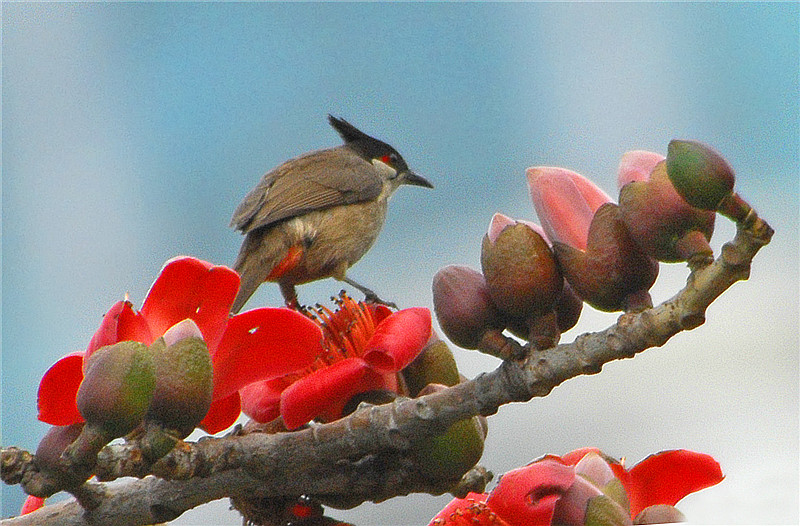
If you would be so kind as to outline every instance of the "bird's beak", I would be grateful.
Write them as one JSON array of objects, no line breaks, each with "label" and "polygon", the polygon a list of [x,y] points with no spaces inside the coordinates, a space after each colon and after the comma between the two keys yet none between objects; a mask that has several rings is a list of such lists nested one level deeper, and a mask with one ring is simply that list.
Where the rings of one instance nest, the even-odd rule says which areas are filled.
[{"label": "bird's beak", "polygon": [[433,188],[433,186],[428,180],[421,176],[409,170],[403,174],[402,184],[413,185],[425,187],[429,188]]}]

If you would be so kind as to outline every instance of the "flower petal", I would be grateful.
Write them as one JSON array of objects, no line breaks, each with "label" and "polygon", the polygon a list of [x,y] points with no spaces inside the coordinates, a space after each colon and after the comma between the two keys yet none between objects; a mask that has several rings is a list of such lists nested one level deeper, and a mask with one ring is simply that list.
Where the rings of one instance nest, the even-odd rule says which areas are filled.
[{"label": "flower petal", "polygon": [[252,310],[230,318],[224,334],[212,356],[214,367],[214,399],[223,398],[239,390],[250,383],[287,374],[309,366],[322,352],[322,334],[318,326],[307,317],[293,310],[284,308],[262,308]]},{"label": "flower petal", "polygon": [[154,338],[147,322],[141,314],[134,311],[131,303],[126,300],[115,303],[104,316],[100,326],[97,330],[88,344],[85,357],[87,358],[99,348],[123,341],[138,341],[150,346]]},{"label": "flower petal", "polygon": [[387,381],[361,358],[348,358],[316,371],[298,380],[284,390],[280,403],[280,412],[288,429],[294,429],[323,414],[329,417],[338,417],[345,404],[356,394],[384,387]]},{"label": "flower petal", "polygon": [[672,450],[649,456],[630,470],[631,478],[629,492],[632,517],[636,517],[643,509],[655,504],[665,504],[673,506],[681,499],[689,494],[721,482],[724,478],[719,463],[708,455],[687,450]]},{"label": "flower petal", "polygon": [[464,499],[454,498],[447,506],[436,515],[429,524],[429,526],[510,526],[510,524],[496,516],[486,504],[487,495],[469,492]]},{"label": "flower petal", "polygon": [[198,426],[210,434],[214,434],[224,430],[231,426],[236,420],[241,412],[240,399],[238,393],[233,393],[232,395],[212,402],[211,406],[203,419]]},{"label": "flower petal", "polygon": [[84,353],[76,352],[63,357],[47,370],[39,383],[38,398],[38,419],[51,425],[62,426],[83,422],[83,418],[77,409],[76,398],[78,389],[83,378],[83,361]]},{"label": "flower petal", "polygon": [[141,310],[154,335],[161,335],[171,326],[187,318],[193,319],[199,327],[209,348],[214,348],[222,337],[232,304],[239,287],[240,279],[236,272],[224,266],[215,266],[210,263],[191,257],[178,257],[167,262],[149,291]]},{"label": "flower petal", "polygon": [[500,213],[495,213],[492,218],[487,232],[490,242],[494,243],[502,231],[509,226],[516,224],[515,220]]},{"label": "flower petal", "polygon": [[594,453],[599,455],[603,455],[600,449],[593,447],[585,447],[573,451],[566,454],[560,457],[561,461],[567,465],[574,466],[585,456],[590,453]]},{"label": "flower petal", "polygon": [[244,413],[257,422],[266,423],[271,421],[280,415],[280,400],[282,391],[285,389],[286,385],[281,384],[278,389],[275,385],[280,379],[255,382],[250,384],[241,389],[239,393],[241,398],[242,410]]},{"label": "flower petal", "polygon": [[649,181],[651,173],[657,164],[665,159],[663,155],[653,152],[641,150],[627,151],[622,157],[618,169],[618,188],[621,188],[630,182],[637,181]]},{"label": "flower petal", "polygon": [[489,495],[487,503],[494,512],[505,520],[513,524],[550,524],[557,503],[573,484],[576,476],[573,467],[565,465],[556,457],[545,457],[545,458],[521,468],[510,471],[503,475],[498,485]]},{"label": "flower petal", "polygon": [[531,167],[526,172],[532,201],[543,228],[552,242],[557,241],[568,244],[581,250],[585,250],[588,236],[589,226],[596,210],[603,204],[612,200],[606,194],[587,179],[572,171],[556,167]]},{"label": "flower petal", "polygon": [[20,515],[24,515],[30,513],[39,509],[44,506],[45,499],[40,497],[32,496],[28,496],[25,501],[20,511]]},{"label": "flower petal", "polygon": [[416,307],[402,310],[395,313],[382,321],[376,328],[374,335],[370,338],[363,357],[366,362],[377,370],[384,373],[400,371],[415,359],[429,339],[431,334],[431,316],[428,308]]}]

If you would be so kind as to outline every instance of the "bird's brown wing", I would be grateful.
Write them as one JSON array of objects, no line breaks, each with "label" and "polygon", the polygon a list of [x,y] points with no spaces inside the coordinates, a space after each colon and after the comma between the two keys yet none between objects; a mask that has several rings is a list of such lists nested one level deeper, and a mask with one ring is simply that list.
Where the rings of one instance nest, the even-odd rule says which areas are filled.
[{"label": "bird's brown wing", "polygon": [[350,204],[377,198],[382,189],[382,181],[374,172],[370,164],[347,147],[338,147],[332,149],[313,152],[288,161],[264,175],[258,184],[244,199],[237,208],[231,220],[231,226],[245,233],[281,220],[312,211],[339,205]]}]

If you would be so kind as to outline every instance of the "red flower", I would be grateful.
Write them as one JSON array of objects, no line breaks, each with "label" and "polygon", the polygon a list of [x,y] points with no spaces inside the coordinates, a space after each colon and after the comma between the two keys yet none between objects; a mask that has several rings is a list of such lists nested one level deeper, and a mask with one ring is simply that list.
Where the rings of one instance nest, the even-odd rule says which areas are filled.
[{"label": "red flower", "polygon": [[85,351],[67,355],[49,369],[40,382],[38,398],[39,419],[53,425],[69,425],[83,420],[76,407],[76,394],[83,377],[83,365],[87,357],[100,348],[122,341],[133,340],[149,345],[174,325],[188,318],[193,320],[200,330],[212,356],[214,391],[212,405],[200,426],[211,434],[231,426],[240,413],[239,389],[252,382],[282,375],[305,365],[319,352],[321,341],[318,327],[303,315],[285,308],[261,308],[230,317],[229,312],[239,286],[239,276],[231,269],[189,257],[179,257],[167,262],[151,288],[139,312],[135,311],[129,300],[119,301],[108,311]]},{"label": "red flower", "polygon": [[465,499],[455,499],[433,519],[429,526],[456,525],[460,524],[526,526],[557,524],[584,524],[590,516],[598,524],[628,524],[651,506],[670,508],[688,494],[719,483],[723,478],[719,464],[710,456],[685,450],[666,451],[647,458],[628,471],[621,463],[603,455],[597,448],[583,448],[559,457],[549,455],[524,467],[513,470],[503,475],[497,487],[489,494],[470,493]]},{"label": "red flower", "polygon": [[275,379],[254,383],[241,390],[243,411],[256,421],[267,422],[281,415],[287,428],[294,429],[317,417],[329,421],[340,418],[345,404],[355,395],[374,390],[384,389],[399,392],[397,373],[407,366],[420,352],[432,334],[430,312],[424,308],[410,308],[393,313],[385,307],[363,304],[342,294],[336,313],[320,306],[316,311],[315,321],[324,336],[323,348],[315,350],[317,356],[302,369]]}]

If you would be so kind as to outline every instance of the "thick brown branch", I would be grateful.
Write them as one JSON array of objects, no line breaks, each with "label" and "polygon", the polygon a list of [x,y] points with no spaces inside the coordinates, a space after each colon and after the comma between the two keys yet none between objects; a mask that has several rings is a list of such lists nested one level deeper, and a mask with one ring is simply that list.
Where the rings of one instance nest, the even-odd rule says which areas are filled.
[{"label": "thick brown branch", "polygon": [[[33,515],[1,521],[1,525],[46,524],[82,525],[91,524],[150,524],[171,519],[200,504],[226,496],[246,495],[265,497],[295,496],[301,494],[319,495],[353,505],[365,500],[377,501],[412,492],[443,493],[443,484],[420,477],[409,453],[413,442],[441,433],[453,423],[472,416],[493,414],[503,404],[547,395],[556,385],[578,375],[598,373],[606,362],[630,357],[648,348],[662,345],[679,331],[692,329],[703,323],[707,306],[736,281],[748,278],[751,258],[771,239],[772,229],[752,213],[739,226],[735,239],[726,245],[715,262],[692,272],[684,290],[657,307],[635,314],[623,314],[616,324],[601,332],[584,334],[571,343],[539,351],[520,361],[505,361],[497,369],[456,386],[415,399],[400,399],[388,405],[363,407],[345,419],[291,433],[265,434],[258,433],[207,440],[177,448],[153,467],[154,477],[102,485],[104,497],[98,507],[87,513],[73,500],[47,507]],[[110,479],[141,473],[142,467],[128,445],[107,447],[98,461],[100,476]],[[8,483],[21,483],[23,476],[36,477],[30,456],[14,448],[2,449],[3,479]]]}]

